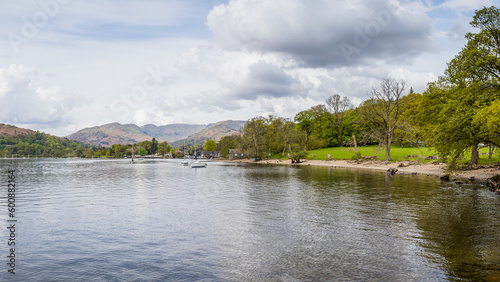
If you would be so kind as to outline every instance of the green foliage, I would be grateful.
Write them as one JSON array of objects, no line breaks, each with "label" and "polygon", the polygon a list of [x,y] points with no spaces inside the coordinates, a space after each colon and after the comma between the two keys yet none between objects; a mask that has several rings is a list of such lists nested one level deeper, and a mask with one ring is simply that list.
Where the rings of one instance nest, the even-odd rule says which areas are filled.
[{"label": "green foliage", "polygon": [[215,141],[210,139],[211,140],[206,141],[206,142],[203,147],[205,151],[211,151],[209,152],[215,151],[216,147],[216,143]]},{"label": "green foliage", "polygon": [[142,148],[140,148],[137,153],[138,155],[143,156],[147,155],[147,153],[148,153],[146,149]]},{"label": "green foliage", "polygon": [[487,143],[498,144],[500,140],[497,118],[499,112],[497,108],[500,97],[499,91],[500,65],[498,58],[500,54],[500,12],[495,6],[477,11],[471,24],[474,27],[480,29],[478,33],[467,33],[468,43],[453,60],[449,63],[444,76],[439,81],[429,84],[428,88],[423,95],[419,116],[420,123],[425,133],[426,142],[434,144],[440,156],[450,158],[452,164],[456,163],[470,150],[470,164],[478,164],[478,143]]},{"label": "green foliage", "polygon": [[302,160],[300,159],[306,159],[307,157],[308,152],[304,151],[299,151],[297,152],[293,152],[290,157],[290,158],[292,161],[292,163],[298,163]]},{"label": "green foliage", "polygon": [[236,143],[237,137],[233,135],[229,135],[231,136],[226,136],[222,137],[220,141],[217,143],[216,150],[220,152],[221,156],[225,157],[226,159],[228,156],[230,148],[231,149],[235,149],[236,147]]},{"label": "green foliage", "polygon": [[292,146],[294,151],[302,150],[305,146],[305,135],[297,131],[294,123],[290,121],[280,117],[269,116],[268,118],[258,117],[248,120],[242,130],[242,134],[237,143],[237,147],[245,152],[249,157],[256,159],[261,159],[280,152],[283,156],[287,150],[292,152]]},{"label": "green foliage", "polygon": [[454,59],[449,64],[445,73],[448,80],[453,84],[463,84],[479,82],[488,86],[499,86],[500,78],[500,62],[498,59],[500,55],[500,10],[493,6],[478,10],[470,23],[472,27],[478,29],[479,33],[469,33],[465,36],[468,40],[466,45]]},{"label": "green foliage", "polygon": [[361,152],[359,150],[356,154],[356,151],[353,156],[352,155],[351,160],[360,160],[362,156]]},{"label": "green foliage", "polygon": [[151,147],[149,153],[152,154],[156,154],[158,151],[158,140],[157,142],[155,138],[152,139]]},{"label": "green foliage", "polygon": [[0,157],[60,157],[80,157],[84,151],[88,150],[89,146],[70,140],[66,138],[62,138],[43,133],[37,132],[25,135],[21,134],[13,137],[0,136]]}]

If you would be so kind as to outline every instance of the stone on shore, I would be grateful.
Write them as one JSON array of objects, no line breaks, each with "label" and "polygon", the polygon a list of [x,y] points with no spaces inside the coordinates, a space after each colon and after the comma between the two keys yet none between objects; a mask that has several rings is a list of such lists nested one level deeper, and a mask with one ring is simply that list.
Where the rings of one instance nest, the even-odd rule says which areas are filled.
[{"label": "stone on shore", "polygon": [[489,188],[489,190],[496,193],[496,194],[500,194],[500,175],[497,175],[487,179],[487,184]]}]

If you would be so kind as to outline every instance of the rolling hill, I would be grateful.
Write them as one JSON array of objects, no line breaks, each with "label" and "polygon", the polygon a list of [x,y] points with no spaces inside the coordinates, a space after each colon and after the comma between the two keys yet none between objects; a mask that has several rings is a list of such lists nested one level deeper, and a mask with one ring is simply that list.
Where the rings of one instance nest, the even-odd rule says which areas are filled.
[{"label": "rolling hill", "polygon": [[196,142],[199,146],[200,145],[204,144],[207,140],[212,139],[218,142],[222,137],[230,135],[237,134],[246,122],[244,121],[238,121],[228,120],[207,125],[204,129],[198,132],[180,140],[171,142],[172,147],[178,147],[184,144],[192,145]]},{"label": "rolling hill", "polygon": [[14,137],[20,135],[28,135],[36,132],[33,131],[33,130],[21,128],[11,125],[5,124],[1,124],[0,122],[0,136],[9,137]]},{"label": "rolling hill", "polygon": [[178,143],[185,139],[194,139],[195,137],[202,142],[203,140],[214,139],[217,141],[224,136],[236,133],[245,123],[245,121],[235,121],[229,120],[207,125],[191,124],[174,124],[159,126],[150,124],[142,126],[138,126],[133,124],[127,124],[123,125],[118,123],[112,123],[80,130],[68,136],[66,138],[87,144],[108,147],[114,144],[127,144],[150,140],[155,137],[159,142],[166,141],[170,143]]}]

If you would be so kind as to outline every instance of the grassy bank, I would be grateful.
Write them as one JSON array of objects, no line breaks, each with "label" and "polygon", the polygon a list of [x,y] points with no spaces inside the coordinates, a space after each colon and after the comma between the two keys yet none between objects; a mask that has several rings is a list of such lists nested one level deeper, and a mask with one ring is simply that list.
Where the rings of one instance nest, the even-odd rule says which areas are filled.
[{"label": "grassy bank", "polygon": [[[426,158],[437,154],[434,147],[405,147],[393,146],[391,149],[391,160],[395,161],[412,160],[418,160],[423,163],[435,160],[425,160]],[[353,158],[355,149],[347,147],[333,147],[331,148],[327,148],[308,151],[307,159],[326,160],[329,153],[332,159],[337,160],[349,160]],[[362,147],[358,147],[358,152],[360,152],[362,156],[376,156],[378,160],[385,160],[385,150],[378,146],[364,146]],[[488,160],[488,148],[483,148],[478,152],[480,153],[479,164],[485,164],[500,163],[500,157],[498,154],[494,154],[492,158]],[[459,162],[466,163],[470,160],[470,151],[464,155],[464,159]]]},{"label": "grassy bank", "polygon": [[[403,147],[393,146],[391,149],[391,159],[395,161],[423,159],[436,154],[436,153],[433,147],[418,147],[414,148],[410,147]],[[332,159],[340,160],[351,159],[354,155],[354,149],[347,147],[334,147],[330,148],[326,148],[317,150],[308,151],[308,159],[326,160],[329,153]],[[385,159],[385,150],[378,146],[364,146],[362,147],[358,147],[358,152],[360,152],[362,156],[376,156],[379,161]],[[411,155],[413,157],[406,158]]]}]

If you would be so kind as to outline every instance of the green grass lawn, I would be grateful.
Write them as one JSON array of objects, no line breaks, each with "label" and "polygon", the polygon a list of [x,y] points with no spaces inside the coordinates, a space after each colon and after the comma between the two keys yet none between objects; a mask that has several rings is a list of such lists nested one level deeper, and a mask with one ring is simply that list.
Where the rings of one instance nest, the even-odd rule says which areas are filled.
[{"label": "green grass lawn", "polygon": [[[426,160],[424,159],[437,154],[434,147],[407,147],[391,146],[391,161],[417,160],[421,163],[432,162],[436,160]],[[327,154],[331,154],[331,158],[335,160],[351,160],[354,155],[354,149],[349,147],[333,147],[329,148],[308,151],[307,159],[316,160],[327,160]],[[385,152],[384,148],[375,145],[373,146],[367,146],[357,147],[362,156],[377,156],[377,160],[385,160]],[[493,159],[488,159],[488,148],[482,148],[479,150],[480,156],[478,163],[481,165],[500,163],[500,152],[496,151],[492,158]],[[467,152],[459,163],[465,164],[470,161],[470,152]],[[282,157],[281,154],[271,156],[275,158],[287,159],[287,157]],[[408,156],[415,156],[417,157],[405,158]]]},{"label": "green grass lawn", "polygon": [[[415,160],[419,159],[421,163],[430,162],[435,160],[425,160],[425,158],[437,154],[434,147],[407,147],[391,146],[391,160],[395,161],[410,160]],[[327,158],[327,154],[331,154],[332,159],[341,160],[350,160],[354,155],[354,149],[347,147],[334,147],[328,148],[308,151],[307,159],[326,160]],[[365,146],[361,147],[357,147],[362,156],[377,156],[378,160],[385,160],[385,150],[378,146]],[[479,150],[480,156],[478,163],[481,165],[491,164],[500,162],[500,152],[496,151],[492,158],[488,160],[488,148],[482,148]],[[470,161],[470,152],[467,152],[464,156],[463,160],[459,161],[459,162],[464,164]],[[408,156],[416,156],[418,157],[405,158]],[[317,155],[314,158],[313,155]]]},{"label": "green grass lawn", "polygon": [[[405,160],[409,160],[424,159],[429,156],[437,154],[436,153],[433,147],[405,147],[391,146],[391,159],[395,161]],[[334,147],[330,148],[326,148],[317,150],[308,151],[308,159],[327,160],[327,154],[331,154],[331,158],[339,160],[342,159],[351,159],[354,155],[354,148],[344,147]],[[358,152],[360,152],[362,156],[377,156],[378,160],[385,160],[385,150],[378,146],[365,146],[363,147],[358,147]],[[417,157],[404,158],[408,156],[415,156]],[[313,155],[317,155],[314,158]]]},{"label": "green grass lawn", "polygon": [[[500,163],[500,153],[497,149],[490,160],[488,157],[488,153],[489,151],[487,147],[483,147],[479,149],[479,157],[478,164],[481,165]],[[470,161],[471,153],[469,150],[465,155],[464,153],[464,157],[463,159],[458,162],[464,164],[465,164],[469,162]]]}]

